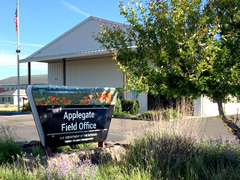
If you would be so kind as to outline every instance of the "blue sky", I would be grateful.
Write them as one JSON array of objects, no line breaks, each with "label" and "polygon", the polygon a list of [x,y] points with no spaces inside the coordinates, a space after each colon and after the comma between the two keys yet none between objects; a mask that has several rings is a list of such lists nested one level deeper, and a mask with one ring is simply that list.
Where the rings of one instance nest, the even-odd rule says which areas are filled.
[{"label": "blue sky", "polygon": [[[30,55],[65,32],[90,16],[95,16],[124,23],[127,21],[120,15],[118,8],[118,0],[89,0],[91,1],[83,0],[19,0],[19,26],[20,52],[20,60]],[[0,80],[9,77],[17,75],[17,58],[16,54],[17,42],[16,28],[14,21],[14,17],[16,9],[16,0],[2,0],[0,3],[0,73]],[[44,63],[39,63],[37,64],[32,64],[32,74],[47,74],[47,65]],[[27,75],[27,63],[20,64],[20,75]]]}]

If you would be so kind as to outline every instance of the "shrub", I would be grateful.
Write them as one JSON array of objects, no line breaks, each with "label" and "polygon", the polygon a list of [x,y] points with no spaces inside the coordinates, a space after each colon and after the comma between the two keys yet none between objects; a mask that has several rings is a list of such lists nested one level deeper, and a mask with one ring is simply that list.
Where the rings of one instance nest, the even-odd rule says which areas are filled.
[{"label": "shrub", "polygon": [[32,155],[35,156],[39,155],[43,155],[45,152],[44,148],[41,146],[33,146],[32,149]]},{"label": "shrub", "polygon": [[130,116],[132,115],[127,112],[114,112],[113,115],[113,117],[132,117]]},{"label": "shrub", "polygon": [[31,112],[31,108],[29,103],[27,102],[28,103],[24,103],[22,110],[22,112]]},{"label": "shrub", "polygon": [[138,113],[140,108],[140,104],[139,101],[135,100],[130,100],[128,99],[124,100],[125,99],[121,100],[122,110],[123,112],[127,112],[134,115]]},{"label": "shrub", "polygon": [[1,126],[0,129],[0,164],[9,162],[13,162],[13,160],[18,154],[22,154],[21,153],[22,148],[21,148],[20,144],[16,143],[14,140],[14,134],[13,130],[8,127]]},{"label": "shrub", "polygon": [[156,133],[152,133],[143,138],[136,140],[130,147],[127,152],[125,159],[125,163],[128,164],[128,168],[132,168],[136,167],[145,170],[150,171],[152,175],[156,178],[163,177],[173,178],[179,176],[180,172],[184,170],[184,166],[182,166],[185,162],[191,158],[196,151],[196,149],[194,146],[194,142],[192,139],[174,135],[166,135],[168,134],[161,135]]},{"label": "shrub", "polygon": [[55,159],[51,159],[48,161],[48,165],[46,169],[44,170],[43,171],[47,178],[50,179],[64,179],[68,180],[69,179],[83,179],[81,180],[89,179],[93,179],[96,177],[97,171],[97,167],[93,165],[92,165],[90,160],[86,160],[82,161],[75,157],[76,158],[70,158],[66,156],[61,156]]},{"label": "shrub", "polygon": [[142,171],[150,172],[152,179],[238,179],[240,174],[240,151],[239,144],[235,144],[227,141],[217,140],[212,140],[197,142],[193,138],[173,135],[152,133],[143,138],[136,140],[129,148],[125,157],[124,162],[125,165],[129,171],[134,168],[138,168]]},{"label": "shrub", "polygon": [[92,148],[93,146],[93,144],[91,143],[82,143],[84,144],[79,144],[71,145],[71,146],[69,145],[57,147],[58,148],[54,149],[54,152],[60,153],[62,152],[66,152],[73,149],[77,149]]},{"label": "shrub", "polygon": [[163,109],[156,111],[149,111],[142,113],[139,117],[143,119],[156,120],[164,120],[181,119],[182,117],[182,116],[177,110],[173,109],[169,108],[171,109]]},{"label": "shrub", "polygon": [[114,108],[114,112],[122,112],[121,98],[120,100],[119,97],[116,101]]}]

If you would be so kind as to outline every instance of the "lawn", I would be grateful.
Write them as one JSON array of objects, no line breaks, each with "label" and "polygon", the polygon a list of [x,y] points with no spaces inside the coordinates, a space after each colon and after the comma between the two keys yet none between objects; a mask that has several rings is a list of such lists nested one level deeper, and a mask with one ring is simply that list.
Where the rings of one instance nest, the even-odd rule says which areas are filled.
[{"label": "lawn", "polygon": [[[18,107],[13,105],[0,105],[0,112],[13,112],[18,110]],[[20,111],[22,109],[20,106]]]}]

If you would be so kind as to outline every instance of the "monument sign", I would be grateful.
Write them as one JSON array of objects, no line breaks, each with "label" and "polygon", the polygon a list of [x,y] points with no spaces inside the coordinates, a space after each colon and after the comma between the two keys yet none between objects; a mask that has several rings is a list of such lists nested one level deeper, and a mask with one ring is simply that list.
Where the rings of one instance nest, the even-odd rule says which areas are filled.
[{"label": "monument sign", "polygon": [[59,86],[47,85],[30,85],[27,89],[27,93],[32,111],[35,122],[42,145],[45,146],[54,147],[66,145],[93,142],[102,142],[106,140],[112,116],[115,101],[117,96],[116,89],[107,87],[102,88],[94,87]]}]

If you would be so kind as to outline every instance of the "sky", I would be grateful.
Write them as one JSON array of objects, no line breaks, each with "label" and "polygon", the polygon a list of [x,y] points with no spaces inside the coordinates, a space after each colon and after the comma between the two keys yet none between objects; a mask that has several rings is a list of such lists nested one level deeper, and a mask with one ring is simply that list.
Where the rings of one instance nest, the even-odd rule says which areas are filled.
[{"label": "sky", "polygon": [[[94,16],[120,22],[125,23],[126,21],[123,16],[121,16],[118,7],[118,0],[19,0],[19,37],[21,54],[20,52],[20,59],[24,59],[36,51],[61,35],[90,16]],[[14,22],[14,18],[16,10],[16,4],[17,0],[0,0],[0,80],[8,77],[17,76],[17,57],[16,53],[17,45],[17,40],[16,25]],[[47,63],[32,63],[32,74],[47,74]],[[20,76],[27,75],[27,63],[20,63]]]}]

